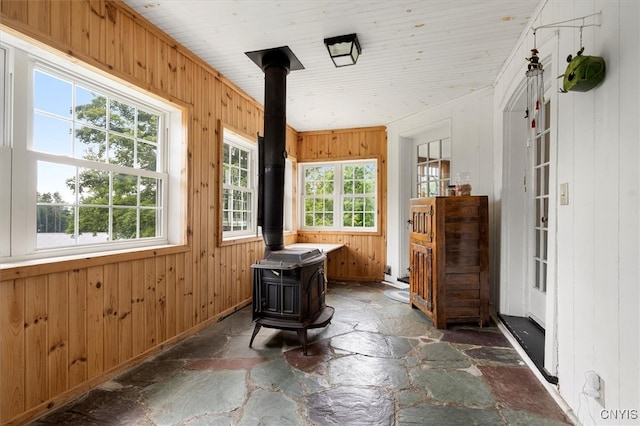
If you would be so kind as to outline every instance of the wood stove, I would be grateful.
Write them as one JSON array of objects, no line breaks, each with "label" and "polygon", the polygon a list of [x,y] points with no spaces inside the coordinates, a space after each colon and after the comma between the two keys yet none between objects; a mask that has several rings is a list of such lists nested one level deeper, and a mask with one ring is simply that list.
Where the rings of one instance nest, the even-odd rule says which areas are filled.
[{"label": "wood stove", "polygon": [[334,309],[325,305],[325,291],[326,287],[324,267],[325,256],[318,249],[306,250],[285,249],[283,231],[284,185],[286,150],[286,77],[290,70],[305,69],[289,48],[285,46],[276,48],[245,53],[265,72],[264,137],[258,137],[259,153],[259,185],[258,220],[266,247],[266,256],[253,265],[253,317],[256,324],[249,344],[250,348],[261,327],[296,331],[303,347],[303,353],[307,355],[307,329],[327,326],[333,317]]},{"label": "wood stove", "polygon": [[325,305],[326,284],[324,266],[325,255],[317,249],[286,249],[269,253],[265,258],[252,265],[253,273],[253,318],[256,324],[250,342],[250,347],[259,330],[263,327],[296,331],[303,348],[303,353],[307,355],[307,329],[325,327],[333,317],[334,308]]}]

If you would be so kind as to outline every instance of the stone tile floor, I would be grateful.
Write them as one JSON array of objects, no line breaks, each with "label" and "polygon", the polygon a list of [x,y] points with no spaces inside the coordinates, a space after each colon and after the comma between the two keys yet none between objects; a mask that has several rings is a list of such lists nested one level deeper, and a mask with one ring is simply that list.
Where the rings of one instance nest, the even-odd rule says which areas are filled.
[{"label": "stone tile floor", "polygon": [[572,424],[496,327],[457,326],[446,330],[436,330],[424,313],[384,296],[385,285],[378,283],[329,283],[327,304],[336,308],[334,318],[326,328],[309,330],[308,356],[304,356],[295,332],[262,328],[250,349],[248,345],[253,329],[250,306],[214,324],[34,423],[40,425],[338,425],[548,425]]}]

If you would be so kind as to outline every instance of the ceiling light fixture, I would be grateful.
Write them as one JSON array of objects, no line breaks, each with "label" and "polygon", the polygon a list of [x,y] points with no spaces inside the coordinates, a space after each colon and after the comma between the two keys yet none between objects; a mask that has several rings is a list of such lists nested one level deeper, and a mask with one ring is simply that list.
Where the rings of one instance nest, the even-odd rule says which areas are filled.
[{"label": "ceiling light fixture", "polygon": [[361,52],[360,45],[356,33],[352,34],[344,35],[324,39],[324,43],[326,46],[335,67],[342,67],[356,64],[358,58]]}]

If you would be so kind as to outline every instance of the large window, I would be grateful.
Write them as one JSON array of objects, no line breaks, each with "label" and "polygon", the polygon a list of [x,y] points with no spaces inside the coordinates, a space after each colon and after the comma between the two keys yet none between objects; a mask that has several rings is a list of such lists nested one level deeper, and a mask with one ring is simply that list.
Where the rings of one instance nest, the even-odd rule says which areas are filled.
[{"label": "large window", "polygon": [[256,162],[257,154],[257,145],[244,137],[224,127],[223,132],[222,179],[222,217],[223,239],[230,239],[257,234],[255,205],[257,207],[257,166]]},{"label": "large window", "polygon": [[[3,136],[2,165],[10,170],[10,178],[0,186],[1,200],[10,200],[11,210],[3,219],[2,230],[10,234],[10,243],[2,245],[2,259],[37,258],[180,242],[180,229],[169,230],[169,216],[174,216],[174,228],[184,225],[176,213],[182,200],[179,174],[182,150],[169,148],[171,124],[180,123],[180,112],[176,108],[47,54],[30,49],[30,53],[17,46],[7,46],[5,52],[12,58],[3,62],[3,81],[8,83],[2,93],[9,130]],[[170,209],[167,203],[170,192],[178,206]]]},{"label": "large window", "polygon": [[375,231],[377,227],[377,160],[364,160],[362,161],[300,164],[301,188],[301,212],[303,229],[323,229],[357,231]]}]

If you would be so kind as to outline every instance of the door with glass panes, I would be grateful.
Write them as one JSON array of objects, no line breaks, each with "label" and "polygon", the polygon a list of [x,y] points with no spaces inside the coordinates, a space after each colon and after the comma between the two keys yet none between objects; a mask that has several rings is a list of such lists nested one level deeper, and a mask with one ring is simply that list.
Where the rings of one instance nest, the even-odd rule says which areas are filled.
[{"label": "door with glass panes", "polygon": [[530,173],[528,173],[532,180],[532,185],[527,185],[527,189],[530,193],[530,209],[531,215],[529,236],[530,236],[529,252],[528,285],[528,313],[530,317],[543,327],[545,326],[546,302],[549,228],[550,148],[550,103],[546,101],[544,111],[544,119],[540,131],[536,132],[529,144],[529,161]]},{"label": "door with glass panes", "polygon": [[450,182],[451,148],[451,138],[446,138],[431,140],[428,142],[416,141],[415,151],[416,161],[415,185],[412,196],[416,198],[445,195]]}]

